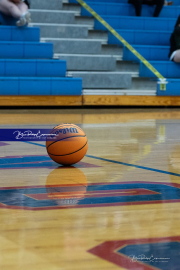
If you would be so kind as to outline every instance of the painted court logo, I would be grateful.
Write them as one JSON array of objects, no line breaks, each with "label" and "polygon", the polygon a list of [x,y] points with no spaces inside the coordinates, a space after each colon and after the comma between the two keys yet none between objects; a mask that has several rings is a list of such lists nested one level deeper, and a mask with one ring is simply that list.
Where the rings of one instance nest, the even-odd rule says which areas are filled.
[{"label": "painted court logo", "polygon": [[78,177],[82,181],[76,184],[66,183],[58,185],[53,185],[48,180],[46,186],[15,187],[0,188],[0,207],[3,208],[19,209],[36,210],[40,210],[72,208],[106,207],[110,206],[135,205],[144,204],[171,203],[180,202],[180,185],[176,184],[173,185],[165,183],[154,183],[156,182],[148,183],[139,182],[123,183],[106,183],[88,184],[86,178],[82,175],[81,178],[77,170]]},{"label": "painted court logo", "polygon": [[138,239],[134,239],[115,241],[107,241],[89,250],[88,252],[112,263],[118,266],[129,270],[133,269],[152,270],[166,270],[179,269],[180,261],[179,253],[180,251],[180,237],[165,237],[163,238],[156,238]]}]

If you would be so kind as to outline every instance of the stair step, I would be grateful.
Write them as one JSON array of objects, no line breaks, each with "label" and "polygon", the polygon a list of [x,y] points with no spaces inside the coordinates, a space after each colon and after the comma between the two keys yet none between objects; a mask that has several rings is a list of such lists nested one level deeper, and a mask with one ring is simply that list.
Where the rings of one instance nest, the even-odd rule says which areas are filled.
[{"label": "stair step", "polygon": [[[68,24],[59,24],[41,23],[31,23],[32,26],[35,26],[40,28],[41,37],[48,38],[87,38],[88,36],[88,30],[89,26],[87,25]],[[107,42],[107,39],[106,40]]]},{"label": "stair step", "polygon": [[31,0],[31,8],[34,9],[38,9],[43,10],[41,9],[57,10],[62,9],[63,3],[62,5],[62,0],[45,1],[46,0],[41,1],[43,0]]},{"label": "stair step", "polygon": [[151,80],[153,79],[138,77],[134,77],[133,76],[132,81],[131,89],[135,89],[140,91],[143,90],[147,90],[152,89],[150,90],[156,91],[157,89],[157,79]]},{"label": "stair step", "polygon": [[106,41],[107,43],[108,39],[108,32],[95,30],[89,30],[88,33],[88,38],[97,39],[107,40]]},{"label": "stair step", "polygon": [[101,89],[83,89],[83,95],[119,95],[142,95],[142,96],[146,95],[155,96],[156,94],[156,90],[141,90],[135,89],[131,90],[125,89],[117,89],[113,90]]},{"label": "stair step", "polygon": [[81,6],[79,4],[75,4],[63,3],[63,10],[67,10],[74,11],[76,15],[80,15],[81,13]]},{"label": "stair step", "polygon": [[66,39],[54,38],[43,38],[42,41],[51,42],[53,43],[54,47],[54,53],[58,53],[75,54],[100,54],[101,52],[101,40],[85,39],[70,39],[64,38]]},{"label": "stair step", "polygon": [[70,71],[69,73],[74,77],[81,77],[83,82],[83,89],[86,88],[95,89],[99,88],[100,89],[113,89],[126,88],[130,88],[131,86],[131,73],[125,72],[80,72]]},{"label": "stair step", "polygon": [[94,20],[95,22],[94,18],[88,17],[75,16],[75,23],[78,24],[82,24],[91,26],[92,29],[94,26]]},{"label": "stair step", "polygon": [[116,45],[108,45],[110,44],[106,45],[107,44],[103,45],[102,46],[102,51],[101,49],[102,54],[108,54],[115,55],[119,55],[119,58],[122,59],[123,49],[123,47],[120,47]]},{"label": "stair step", "polygon": [[117,61],[116,70],[118,71],[122,71],[135,72],[139,73],[139,63],[134,63],[130,61],[124,61],[120,60],[122,61]]},{"label": "stair step", "polygon": [[95,55],[91,54],[87,55],[75,54],[67,55],[69,54],[56,54],[56,57],[59,57],[59,59],[66,60],[67,64],[67,70],[80,71],[115,71],[116,69],[116,58],[112,56],[104,55]]},{"label": "stair step", "polygon": [[31,9],[31,15],[32,23],[58,23],[58,24],[62,23],[67,24],[71,24],[75,22],[75,14],[73,11],[55,10],[43,10]]}]

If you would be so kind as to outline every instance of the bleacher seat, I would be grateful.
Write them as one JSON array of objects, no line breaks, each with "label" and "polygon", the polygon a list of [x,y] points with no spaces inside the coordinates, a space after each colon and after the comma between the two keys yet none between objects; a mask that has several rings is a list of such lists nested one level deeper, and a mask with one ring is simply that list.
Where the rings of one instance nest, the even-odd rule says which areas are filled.
[{"label": "bleacher seat", "polygon": [[[19,28],[13,25],[9,26],[0,25],[0,95],[82,95],[82,78],[72,78],[66,77],[66,60],[61,60],[53,59],[53,43],[40,43],[40,32],[39,28],[27,27],[23,27]],[[2,18],[0,15],[0,22]]]},{"label": "bleacher seat", "polygon": [[[135,16],[135,10],[133,6],[133,5],[126,3],[119,3],[111,3],[111,2],[103,4],[98,2],[99,1],[95,2],[87,1],[85,2],[95,11],[100,15],[102,16],[106,15],[113,16]],[[180,6],[164,6],[159,16],[161,18],[176,18],[179,16],[180,12]],[[155,7],[153,6],[143,5],[142,7],[142,11],[141,16],[144,17],[152,17],[154,12]],[[89,12],[84,8],[83,8],[81,12],[81,15],[86,16],[91,16]]]},{"label": "bleacher seat", "polygon": [[[155,7],[143,5],[142,10],[142,17],[136,17],[133,5],[127,3],[127,0],[87,0],[86,3],[95,11],[129,43],[146,59],[166,78],[168,82],[166,91],[161,91],[158,83],[157,89],[157,95],[180,95],[180,81],[179,77],[180,71],[180,65],[170,61],[168,58],[170,41],[170,37],[175,25],[177,18],[180,13],[180,0],[174,0],[172,6],[164,6],[158,18],[152,17]],[[140,64],[139,75],[143,77],[155,78],[156,76],[141,62]],[[130,50],[123,46],[123,60],[128,61],[139,62],[135,55],[129,51]],[[120,41],[115,36],[109,32],[108,35],[108,43],[113,44],[122,45]],[[96,19],[94,28],[97,30],[108,30]],[[82,8],[80,13],[85,16],[92,16],[86,9]],[[70,0],[71,3],[78,3],[74,0]]]},{"label": "bleacher seat", "polygon": [[[132,30],[116,29],[117,32],[129,43],[134,46],[135,44],[138,45],[157,45],[168,46],[170,45],[170,41],[171,31],[160,31],[162,32],[151,30]],[[109,32],[108,35],[108,43],[111,44],[118,44],[120,45],[121,43],[114,35]]]}]

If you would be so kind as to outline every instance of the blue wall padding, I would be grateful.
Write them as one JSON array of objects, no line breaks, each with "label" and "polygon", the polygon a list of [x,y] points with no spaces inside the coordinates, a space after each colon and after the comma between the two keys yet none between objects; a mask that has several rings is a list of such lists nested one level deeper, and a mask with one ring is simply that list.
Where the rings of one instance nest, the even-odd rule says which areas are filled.
[{"label": "blue wall padding", "polygon": [[[125,30],[121,29],[123,30],[116,30],[126,41],[132,45],[136,44],[141,45],[159,45],[168,46],[170,45],[170,41],[171,31],[160,31],[162,32],[157,31],[133,30]],[[114,35],[109,32],[108,33],[108,44],[118,44],[116,45],[122,44]]]},{"label": "blue wall padding", "polygon": [[15,78],[9,77],[0,77],[0,95],[81,95],[82,93],[82,79],[80,78],[53,78],[55,77],[50,78],[34,77],[13,77]]},{"label": "blue wall padding", "polygon": [[0,76],[21,76],[21,77],[25,76],[32,77],[30,76],[36,77],[34,76],[41,77],[45,76],[50,77],[65,77],[66,73],[66,61],[62,60],[24,60],[8,59],[10,60],[4,59],[0,59]]},{"label": "blue wall padding", "polygon": [[160,90],[160,84],[157,85],[157,95],[160,96],[180,96],[180,80],[178,79],[168,79],[168,83],[166,85],[166,90],[164,91]]},{"label": "blue wall padding", "polygon": [[[156,68],[164,77],[169,78],[178,78],[180,75],[180,64],[172,62],[173,61],[150,61],[150,62],[154,68]],[[142,63],[140,63],[140,76],[143,77],[155,77],[155,75]]]},{"label": "blue wall padding", "polygon": [[[169,59],[168,55],[169,53],[169,46],[158,46],[138,45],[134,45],[133,48],[142,55],[145,59],[149,61],[153,60],[158,61],[158,60],[163,61],[161,60],[168,61]],[[140,61],[128,48],[124,46],[123,49],[123,60],[128,61]]]},{"label": "blue wall padding", "polygon": [[53,44],[51,43],[30,42],[11,42],[1,41],[0,44],[0,58],[52,58],[53,56]]}]

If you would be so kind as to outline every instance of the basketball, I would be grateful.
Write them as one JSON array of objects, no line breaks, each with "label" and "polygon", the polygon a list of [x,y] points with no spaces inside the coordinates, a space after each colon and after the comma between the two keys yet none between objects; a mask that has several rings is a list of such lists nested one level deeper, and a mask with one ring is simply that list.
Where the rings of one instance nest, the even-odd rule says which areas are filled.
[{"label": "basketball", "polygon": [[66,165],[71,165],[76,163],[80,161],[85,155],[87,151],[88,147],[88,143],[87,138],[84,132],[79,126],[72,124],[63,124],[57,126],[50,132],[50,136],[46,141],[46,146],[47,152],[51,159],[57,163],[59,164]]}]

